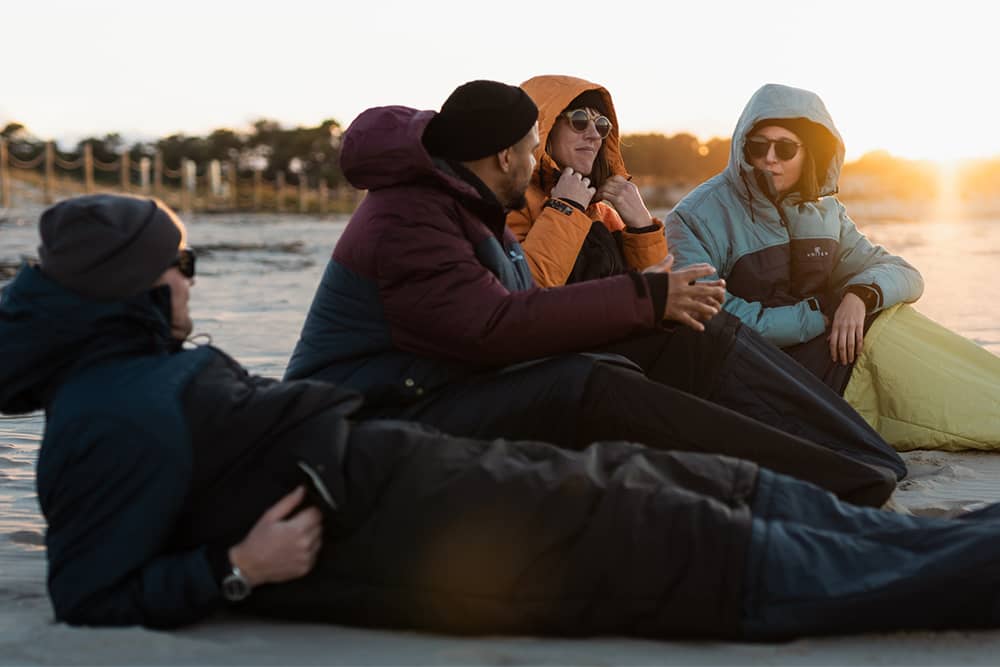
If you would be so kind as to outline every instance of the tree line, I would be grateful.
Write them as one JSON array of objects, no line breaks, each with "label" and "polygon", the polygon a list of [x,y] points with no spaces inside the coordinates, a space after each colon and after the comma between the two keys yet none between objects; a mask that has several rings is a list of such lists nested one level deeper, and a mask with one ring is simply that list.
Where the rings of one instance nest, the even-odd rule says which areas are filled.
[{"label": "tree line", "polygon": [[[130,146],[118,132],[82,139],[68,151],[69,156],[81,155],[84,143],[90,143],[96,160],[110,164],[126,151],[133,163],[160,153],[167,169],[177,170],[184,158],[203,164],[212,160],[233,161],[241,172],[261,171],[269,181],[281,170],[293,185],[305,178],[309,187],[314,187],[324,178],[328,187],[335,188],[345,183],[339,167],[339,157],[342,128],[337,120],[327,119],[315,126],[289,128],[274,120],[260,119],[243,132],[226,128],[217,129],[204,136],[175,134],[157,140],[134,142]],[[730,140],[716,137],[704,142],[690,134],[639,133],[622,136],[622,154],[631,174],[645,183],[684,189],[689,188],[724,170],[729,158]],[[843,177],[863,185],[851,189],[863,196],[890,196],[907,199],[922,199],[936,196],[939,182],[936,167],[925,162],[905,160],[876,150],[844,166]],[[960,193],[967,197],[997,194],[1000,159],[967,164],[960,173]],[[20,123],[13,122],[0,129],[0,136],[6,138],[12,155],[21,161],[31,161],[44,151],[45,143]],[[109,182],[117,178],[114,174],[103,174]]]},{"label": "tree line", "polygon": [[[94,160],[106,163],[113,162],[126,152],[134,165],[143,158],[150,158],[159,153],[167,170],[178,170],[184,158],[205,165],[213,160],[235,163],[240,173],[261,172],[266,180],[273,180],[279,171],[285,173],[290,184],[297,185],[303,177],[312,188],[323,179],[331,189],[345,182],[339,167],[341,127],[336,120],[328,119],[315,126],[288,128],[273,120],[260,119],[244,132],[223,128],[214,130],[204,137],[179,133],[155,140],[134,142],[130,146],[119,133],[109,133],[101,137],[85,137],[63,154],[68,159],[82,155],[85,144],[90,144]],[[46,142],[36,137],[21,123],[11,122],[0,131],[0,136],[6,138],[12,156],[24,162],[33,160],[44,152]],[[118,177],[114,174],[104,174],[103,179],[112,182]]]}]

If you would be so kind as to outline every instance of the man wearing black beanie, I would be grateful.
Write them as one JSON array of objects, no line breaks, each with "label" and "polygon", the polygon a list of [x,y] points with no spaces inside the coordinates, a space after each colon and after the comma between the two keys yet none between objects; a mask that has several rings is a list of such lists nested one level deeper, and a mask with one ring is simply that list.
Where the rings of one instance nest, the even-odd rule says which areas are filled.
[{"label": "man wearing black beanie", "polygon": [[440,111],[428,124],[423,136],[423,143],[431,155],[459,161],[473,161],[495,154],[517,143],[528,134],[537,121],[538,109],[531,99],[521,88],[483,80],[476,80],[459,86],[443,104]]},{"label": "man wearing black beanie", "polygon": [[770,403],[760,421],[710,402],[720,373],[710,371],[726,350],[682,342],[662,356],[672,361],[662,372],[697,390],[686,391],[651,380],[620,355],[586,353],[659,328],[668,319],[698,329],[721,308],[723,285],[696,281],[715,270],[703,264],[668,272],[669,263],[644,273],[630,273],[556,289],[537,288],[517,240],[506,226],[507,208],[519,207],[533,172],[538,144],[537,109],[523,89],[481,79],[457,87],[437,113],[396,106],[367,109],[350,125],[342,140],[341,165],[348,182],[369,192],[340,237],[317,291],[286,372],[286,379],[320,379],[350,387],[365,394],[364,416],[412,419],[460,436],[540,439],[578,450],[595,438],[635,440],[660,449],[697,450],[746,458],[815,483],[857,502],[880,505],[894,489],[897,457],[860,418],[802,432],[823,434],[815,440],[786,432],[765,421],[777,413]]},{"label": "man wearing black beanie", "polygon": [[447,161],[452,169],[475,185],[484,185],[506,209],[518,208],[524,204],[524,195],[534,167],[533,152],[538,143],[537,122],[538,111],[536,105],[521,88],[484,80],[476,80],[458,87],[444,103],[439,113],[429,121],[422,137],[423,144],[431,155]]}]

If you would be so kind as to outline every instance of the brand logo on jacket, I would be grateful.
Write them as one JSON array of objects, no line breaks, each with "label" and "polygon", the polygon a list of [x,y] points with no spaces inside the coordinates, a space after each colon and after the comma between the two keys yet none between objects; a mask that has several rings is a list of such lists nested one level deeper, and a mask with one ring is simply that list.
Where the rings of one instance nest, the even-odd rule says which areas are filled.
[{"label": "brand logo on jacket", "polygon": [[830,253],[824,250],[819,246],[815,246],[813,249],[806,253],[806,257],[811,258],[827,257]]}]

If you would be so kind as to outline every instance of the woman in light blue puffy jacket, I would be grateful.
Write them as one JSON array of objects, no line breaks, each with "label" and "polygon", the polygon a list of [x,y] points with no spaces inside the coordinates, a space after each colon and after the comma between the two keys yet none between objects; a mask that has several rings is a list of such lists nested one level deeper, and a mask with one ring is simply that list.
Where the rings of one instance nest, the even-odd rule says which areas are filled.
[{"label": "woman in light blue puffy jacket", "polygon": [[673,209],[666,222],[668,243],[679,264],[709,262],[728,283],[725,308],[802,363],[848,400],[896,448],[1000,449],[1000,359],[903,305],[920,298],[924,282],[915,267],[870,241],[857,228],[835,195],[844,159],[844,144],[824,103],[814,92],[770,83],[755,92],[736,125],[727,169],[693,190]]}]

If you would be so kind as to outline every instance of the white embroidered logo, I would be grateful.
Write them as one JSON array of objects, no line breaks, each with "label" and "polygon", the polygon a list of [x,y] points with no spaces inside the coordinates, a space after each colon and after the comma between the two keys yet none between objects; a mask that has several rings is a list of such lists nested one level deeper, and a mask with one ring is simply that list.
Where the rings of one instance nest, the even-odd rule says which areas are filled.
[{"label": "white embroidered logo", "polygon": [[824,250],[820,246],[815,246],[812,250],[806,253],[806,257],[812,258],[825,257],[829,256],[829,252]]}]

